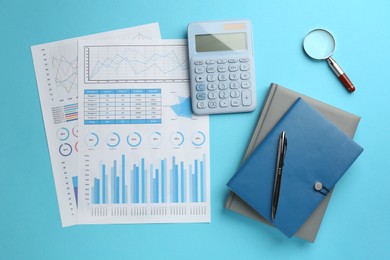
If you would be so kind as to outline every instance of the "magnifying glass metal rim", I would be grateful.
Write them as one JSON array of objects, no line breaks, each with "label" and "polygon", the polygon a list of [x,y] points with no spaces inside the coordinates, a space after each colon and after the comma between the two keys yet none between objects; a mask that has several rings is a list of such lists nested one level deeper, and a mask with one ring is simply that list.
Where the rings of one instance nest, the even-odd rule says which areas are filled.
[{"label": "magnifying glass metal rim", "polygon": [[[336,47],[336,41],[333,35],[328,30],[320,28],[316,28],[308,32],[304,38],[303,43],[303,48],[307,56],[308,55],[311,59],[318,60],[325,60],[332,56]],[[316,58],[310,55],[308,51],[305,47],[305,43],[308,36],[314,32],[316,32],[317,31],[322,31],[328,34],[331,38],[334,46],[332,50],[329,55],[328,55],[323,58]]]}]

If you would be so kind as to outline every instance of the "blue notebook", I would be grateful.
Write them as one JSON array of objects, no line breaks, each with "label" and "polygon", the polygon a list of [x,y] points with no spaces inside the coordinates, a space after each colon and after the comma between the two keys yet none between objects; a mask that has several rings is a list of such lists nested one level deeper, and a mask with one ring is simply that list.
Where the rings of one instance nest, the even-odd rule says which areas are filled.
[{"label": "blue notebook", "polygon": [[[328,191],[332,189],[337,182],[362,152],[362,148],[307,103],[299,98],[285,114],[254,151],[228,183],[228,187],[277,228],[289,237],[293,236],[324,198]],[[277,150],[280,134],[285,130],[288,143],[284,163],[277,214],[273,222],[271,219],[272,194],[277,156]],[[322,188],[314,187],[316,183],[321,183]]]}]

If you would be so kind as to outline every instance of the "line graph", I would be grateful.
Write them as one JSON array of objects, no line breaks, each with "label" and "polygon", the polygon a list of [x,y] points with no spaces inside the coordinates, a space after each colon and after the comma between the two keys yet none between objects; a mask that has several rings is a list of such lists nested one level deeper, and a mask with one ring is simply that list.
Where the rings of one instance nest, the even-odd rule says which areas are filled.
[{"label": "line graph", "polygon": [[100,83],[105,82],[109,83],[126,82],[167,82],[188,80],[188,62],[187,47],[184,45],[166,46],[168,45],[117,45],[113,46],[84,46],[85,64],[85,83]]},{"label": "line graph", "polygon": [[77,85],[78,75],[77,56],[68,57],[62,56],[52,56],[52,66],[54,74],[54,78],[58,93],[60,97],[77,96]]},{"label": "line graph", "polygon": [[133,40],[151,40],[154,38],[147,35],[143,32],[139,32],[139,33],[135,35],[132,39]]}]

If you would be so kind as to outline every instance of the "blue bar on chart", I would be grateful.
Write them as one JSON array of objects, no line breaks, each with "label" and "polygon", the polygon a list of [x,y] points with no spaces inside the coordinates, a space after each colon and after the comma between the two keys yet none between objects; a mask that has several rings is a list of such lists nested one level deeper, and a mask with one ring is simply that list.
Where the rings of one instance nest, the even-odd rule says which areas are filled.
[{"label": "blue bar on chart", "polygon": [[181,176],[181,202],[186,202],[186,172],[184,168],[184,162],[180,162]]},{"label": "blue bar on chart", "polygon": [[77,206],[78,202],[78,176],[73,176],[72,179],[73,189],[75,197],[76,203]]},{"label": "blue bar on chart", "polygon": [[113,166],[111,169],[111,203],[115,204],[119,204],[119,176],[117,176],[117,162],[115,159],[113,162]]},{"label": "blue bar on chart", "polygon": [[108,185],[106,171],[106,167],[103,163],[103,165],[101,165],[102,183],[102,202],[103,204],[107,204],[107,193]]},{"label": "blue bar on chart", "polygon": [[98,178],[94,178],[94,185],[92,191],[92,203],[95,204],[99,204],[100,202],[100,180]]},{"label": "blue bar on chart", "polygon": [[124,183],[126,183],[125,172],[125,155],[122,154],[122,203],[126,203],[127,201],[127,185]]},{"label": "blue bar on chart", "polygon": [[179,191],[178,186],[178,166],[176,163],[176,158],[174,157],[172,157],[172,164],[170,172],[170,198],[171,198],[170,202],[175,203],[179,202],[178,201],[178,195]]},{"label": "blue bar on chart", "polygon": [[163,201],[161,200],[160,202],[160,196],[159,198],[160,190],[160,173],[159,169],[153,169],[153,165],[150,165],[150,180],[151,178],[150,187],[150,197],[151,203],[158,203]]},{"label": "blue bar on chart", "polygon": [[133,170],[130,171],[130,178],[132,186],[131,201],[131,203],[138,203],[139,201],[139,186],[138,182],[139,176],[139,167],[134,164],[133,165]]},{"label": "blue bar on chart", "polygon": [[171,161],[168,165],[167,159],[162,159],[156,164],[146,162],[145,157],[130,163],[123,153],[118,164],[118,160],[113,160],[109,168],[111,172],[107,173],[107,165],[102,162],[100,166],[100,174],[92,179],[91,187],[91,200],[93,204],[134,204],[157,203],[184,203],[189,202],[193,203],[206,202],[206,158],[204,154],[201,160],[197,159],[190,163],[178,160],[174,155],[171,159]]},{"label": "blue bar on chart", "polygon": [[147,176],[145,168],[145,160],[143,157],[141,160],[141,165],[137,167],[137,164],[133,164],[132,170],[130,171],[131,195],[130,202],[133,203],[147,203],[147,196],[146,192],[147,188]]},{"label": "blue bar on chart", "polygon": [[[190,202],[206,202],[206,162],[205,155],[203,155],[203,160],[199,161],[200,160],[194,160],[194,168],[190,167]],[[194,171],[191,170],[194,169]]]},{"label": "blue bar on chart", "polygon": [[167,178],[166,174],[167,170],[166,167],[167,163],[165,158],[164,160],[161,160],[161,170],[160,168],[161,176],[161,201],[162,203],[166,203],[167,201],[166,189],[167,181],[166,182]]},{"label": "blue bar on chart", "polygon": [[141,160],[141,201],[142,203],[146,203],[147,202],[146,193],[146,185],[147,185],[145,165],[145,160],[143,157]]},{"label": "blue bar on chart", "polygon": [[205,202],[206,200],[206,194],[205,181],[206,175],[205,177],[206,172],[205,165],[205,155],[203,155],[203,159],[204,160],[200,161],[200,202]]}]

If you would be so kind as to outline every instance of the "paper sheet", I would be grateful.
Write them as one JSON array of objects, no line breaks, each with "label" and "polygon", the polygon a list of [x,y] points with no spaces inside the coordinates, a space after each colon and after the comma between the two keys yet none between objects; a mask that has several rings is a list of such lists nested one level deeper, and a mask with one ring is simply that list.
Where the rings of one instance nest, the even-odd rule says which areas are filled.
[{"label": "paper sheet", "polygon": [[78,171],[77,157],[78,145],[78,84],[77,47],[77,41],[83,39],[125,39],[130,40],[160,39],[160,34],[159,25],[156,23],[135,27],[60,41],[33,46],[31,47],[40,99],[46,134],[49,149],[61,218],[62,226],[77,225],[77,201],[78,179],[77,175]]},{"label": "paper sheet", "polygon": [[79,223],[91,224],[106,223],[161,223],[184,222],[210,222],[210,185],[209,120],[209,116],[197,117],[191,113],[189,91],[187,43],[183,40],[156,40],[151,42],[117,42],[79,41],[79,135],[79,169]]}]

